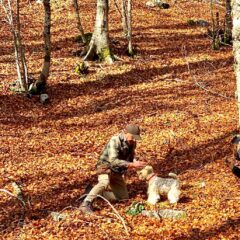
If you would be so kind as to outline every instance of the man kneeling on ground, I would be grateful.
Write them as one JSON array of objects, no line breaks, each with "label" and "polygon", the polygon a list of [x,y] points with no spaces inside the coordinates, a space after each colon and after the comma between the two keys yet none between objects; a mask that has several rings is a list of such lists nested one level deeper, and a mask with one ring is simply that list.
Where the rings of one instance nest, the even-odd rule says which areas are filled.
[{"label": "man kneeling on ground", "polygon": [[[98,183],[93,187],[86,197],[81,205],[80,209],[84,214],[89,214],[93,213],[92,204],[93,200],[98,196],[96,195],[101,195],[105,198],[109,200],[117,200],[128,199],[129,197],[128,191],[124,180],[123,175],[128,169],[137,169],[145,167],[147,163],[141,161],[137,161],[133,158],[135,157],[136,141],[141,139],[140,134],[140,128],[136,125],[127,125],[125,129],[119,134],[112,137],[106,145],[104,149],[99,158],[97,165]],[[106,191],[109,186],[112,191]]]}]

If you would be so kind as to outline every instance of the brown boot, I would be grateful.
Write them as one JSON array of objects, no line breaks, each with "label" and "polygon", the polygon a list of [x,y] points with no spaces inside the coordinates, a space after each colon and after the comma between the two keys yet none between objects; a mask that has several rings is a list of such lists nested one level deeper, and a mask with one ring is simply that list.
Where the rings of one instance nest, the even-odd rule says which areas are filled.
[{"label": "brown boot", "polygon": [[85,214],[93,214],[94,212],[93,213],[92,203],[88,201],[84,201],[81,205],[80,207],[80,211]]}]

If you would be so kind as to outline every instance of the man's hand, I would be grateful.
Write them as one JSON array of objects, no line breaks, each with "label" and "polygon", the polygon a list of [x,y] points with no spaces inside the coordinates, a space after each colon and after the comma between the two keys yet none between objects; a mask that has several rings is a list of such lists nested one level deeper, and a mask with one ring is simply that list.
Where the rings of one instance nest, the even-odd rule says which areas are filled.
[{"label": "man's hand", "polygon": [[128,163],[128,168],[142,168],[146,166],[148,164],[142,161],[135,161],[133,162]]}]

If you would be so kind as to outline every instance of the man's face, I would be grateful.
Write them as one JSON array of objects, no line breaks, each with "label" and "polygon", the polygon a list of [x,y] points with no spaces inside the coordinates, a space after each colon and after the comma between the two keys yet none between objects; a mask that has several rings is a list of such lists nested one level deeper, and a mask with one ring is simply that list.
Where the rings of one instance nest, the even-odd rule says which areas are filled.
[{"label": "man's face", "polygon": [[126,135],[126,139],[129,145],[132,145],[130,146],[134,145],[134,144],[136,141],[132,134],[128,133],[126,133],[125,137]]}]

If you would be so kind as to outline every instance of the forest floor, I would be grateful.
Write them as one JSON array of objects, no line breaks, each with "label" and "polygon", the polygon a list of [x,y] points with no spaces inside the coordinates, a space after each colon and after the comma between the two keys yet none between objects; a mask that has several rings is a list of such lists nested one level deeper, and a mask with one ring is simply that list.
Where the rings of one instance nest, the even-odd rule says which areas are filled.
[{"label": "forest floor", "polygon": [[[124,59],[109,66],[98,62],[90,62],[90,73],[84,77],[79,77],[74,71],[74,67],[81,59],[73,53],[83,47],[74,41],[78,33],[73,16],[73,8],[68,6],[68,1],[60,6],[53,0],[52,25],[52,62],[47,91],[51,100],[49,104],[44,106],[39,103],[38,97],[27,98],[21,95],[12,93],[8,89],[9,84],[16,79],[12,42],[7,25],[1,23],[0,28],[1,45],[0,50],[0,188],[12,191],[11,182],[15,181],[20,185],[27,201],[27,205],[24,216],[22,207],[17,200],[0,191],[0,239],[154,239],[175,240],[240,239],[240,210],[239,181],[226,166],[225,159],[232,157],[231,140],[235,133],[238,120],[237,108],[234,96],[235,88],[235,79],[233,69],[233,56],[231,46],[225,46],[217,51],[211,50],[211,39],[207,36],[205,27],[189,26],[186,22],[190,19],[211,21],[209,3],[198,1],[178,1],[167,10],[146,8],[144,0],[134,1],[133,12],[133,41],[137,49],[137,54],[133,59],[125,55],[126,41],[123,39],[119,14],[112,1],[109,19],[113,53]],[[81,203],[79,199],[88,183],[96,183],[95,163],[105,144],[112,135],[118,133],[129,122],[139,124],[142,129],[142,140],[138,143],[137,154],[141,160],[150,163],[159,175],[163,176],[172,171],[177,172],[182,183],[182,194],[180,202],[172,207],[164,198],[154,209],[176,209],[185,211],[188,217],[181,219],[153,219],[142,215],[134,216],[127,215],[125,211],[135,201],[143,202],[147,210],[153,209],[146,201],[146,184],[138,179],[135,172],[129,172],[126,177],[130,195],[130,200],[112,204],[124,220],[129,232],[127,236],[122,223],[116,216],[109,204],[101,200],[95,201],[96,215],[90,217],[82,215],[78,208]],[[43,42],[42,38],[43,6],[26,1],[22,11],[23,39],[25,44],[29,71],[36,79],[39,74],[43,63]],[[94,24],[96,0],[83,0],[80,5],[83,26],[86,32],[91,32]],[[63,221],[54,221],[50,212],[60,212],[68,216]],[[224,16],[224,8],[219,6],[221,24]]]}]

